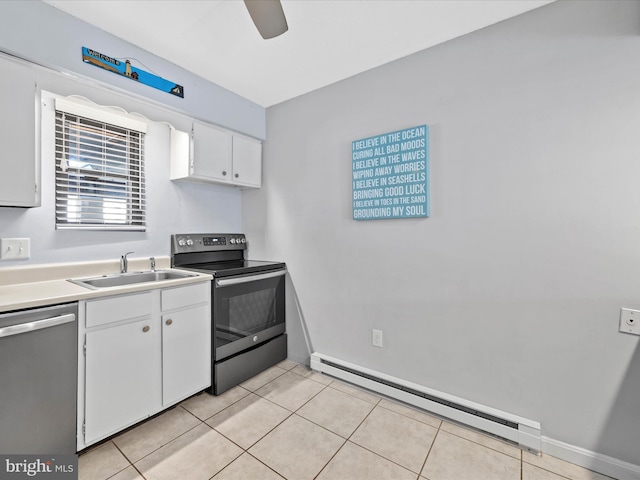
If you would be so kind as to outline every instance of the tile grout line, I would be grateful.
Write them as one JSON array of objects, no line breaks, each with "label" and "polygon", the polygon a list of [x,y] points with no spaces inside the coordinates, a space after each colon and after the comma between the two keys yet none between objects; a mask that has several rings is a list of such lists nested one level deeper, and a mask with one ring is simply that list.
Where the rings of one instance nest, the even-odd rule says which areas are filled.
[{"label": "tile grout line", "polygon": [[[302,379],[311,381],[322,386],[320,390],[293,411],[288,416],[275,426],[268,432],[255,442],[248,448],[251,448],[268,435],[279,426],[294,415],[302,420],[307,421],[323,429],[330,433],[339,437],[344,440],[342,444],[313,478],[315,479],[326,467],[342,448],[347,443],[347,439],[345,439],[336,433],[321,425],[319,425],[312,421],[302,416],[297,414],[298,411],[318,396],[322,392],[326,390],[331,385],[315,381],[307,376],[292,371],[296,366],[288,370],[290,372],[302,378]],[[263,397],[254,392],[258,396],[288,411],[288,409],[265,397]],[[279,475],[284,476],[275,470],[262,462],[251,454],[247,448],[246,453],[247,453],[268,467]]]},{"label": "tile grout line", "polygon": [[[383,405],[377,405],[382,408],[405,417],[419,422],[425,425],[435,428],[439,431],[445,422],[465,430],[479,435],[484,436],[488,439],[503,443],[506,446],[516,448],[519,452],[519,461],[524,462],[523,457],[523,450],[516,445],[512,445],[508,442],[504,442],[497,437],[496,438],[484,434],[480,432],[462,425],[458,425],[457,423],[453,423],[445,417],[437,417],[427,410],[418,409],[414,410],[418,413],[423,413],[431,416],[440,422],[438,427],[422,421],[400,412],[398,412]],[[444,429],[441,430],[446,433],[475,444],[476,445],[489,449],[495,452],[518,460],[518,457],[505,453],[495,448]],[[403,403],[395,401],[394,399],[387,399],[388,401],[397,403],[398,405],[405,406]]]},{"label": "tile grout line", "polygon": [[[386,398],[371,394],[379,398],[375,403],[364,400],[348,392],[345,392],[337,388],[332,387],[335,390],[339,392],[350,396],[355,399],[371,404],[374,406],[347,438],[343,444],[334,455],[332,458],[349,442],[379,457],[412,473],[417,473],[404,466],[356,442],[351,440],[351,438],[376,408],[379,407],[385,410],[402,416],[408,419],[422,424],[435,429],[437,434],[443,421],[441,419],[438,428],[432,425],[387,408],[380,404],[382,399]],[[336,435],[341,436],[325,427],[316,423],[311,420],[301,417],[302,418]],[[435,435],[427,455],[427,458],[435,440]],[[417,479],[419,479],[422,469],[417,474]],[[328,465],[328,462],[318,474]],[[325,387],[331,387],[330,383]]]},{"label": "tile grout line", "polygon": [[[547,468],[539,466],[523,460],[522,463],[522,467],[523,469],[525,463],[531,466],[552,474],[567,480],[573,480],[572,477],[569,477],[565,475],[561,474],[556,471],[551,470]],[[591,472],[595,472],[591,470],[587,469],[585,469]],[[609,477],[605,476],[604,478],[611,478]],[[610,479],[612,480],[616,480],[612,478]],[[576,465],[574,464],[569,464],[572,465]],[[585,467],[580,467],[583,468]]]},{"label": "tile grout line", "polygon": [[524,473],[523,458],[523,454],[521,449],[520,452],[520,480],[524,480]]},{"label": "tile grout line", "polygon": [[[295,366],[281,374],[275,377],[254,391],[245,388],[249,393],[218,412],[207,419],[209,420],[219,413],[223,411],[252,394],[272,404],[289,412],[289,415],[286,417],[258,439],[246,449],[229,438],[221,432],[207,424],[212,429],[241,449],[245,453],[249,455],[281,477],[285,478],[284,476],[268,465],[250,453],[249,450],[272,432],[279,426],[294,415],[308,421],[308,420],[296,414],[296,412],[314,398],[328,386],[318,382],[316,382],[324,387],[320,390],[296,410],[292,411],[267,398],[260,395],[256,392],[281,376],[288,372],[294,373],[304,379],[311,380],[304,376],[291,371]],[[241,454],[215,474],[216,475],[226,468],[232,463],[238,459],[243,454]],[[202,422],[206,424],[206,420]]]},{"label": "tile grout line", "polygon": [[242,450],[242,453],[236,457],[217,472],[208,480],[210,480],[240,458],[245,453],[253,458],[280,476],[284,478],[281,474],[265,463],[250,453],[249,450],[251,448],[294,414],[294,412],[289,411],[283,407],[265,398],[258,395],[253,392],[249,391],[249,394],[239,399],[218,412],[207,419],[208,420],[239,402],[249,396],[253,394],[260,398],[265,400],[289,412],[289,415],[271,429],[247,448],[246,449],[227,436],[210,425],[206,423],[206,420],[200,420],[210,428],[227,440]]},{"label": "tile grout line", "polygon": [[426,456],[424,460],[418,476],[419,478],[420,476],[424,470],[427,462],[436,442],[438,436],[441,430],[442,425],[444,421],[440,421],[440,425],[437,427],[435,435],[429,448]]},{"label": "tile grout line", "polygon": [[[441,424],[443,423],[443,420],[437,417],[432,417],[434,418],[438,421],[440,422],[438,426],[438,427],[418,419],[412,417],[403,413],[399,412],[379,404],[376,406],[379,406],[384,409],[391,412],[398,414],[405,417],[406,418],[417,421],[425,425],[430,426],[434,428],[439,429]],[[428,411],[421,411],[415,410],[417,414],[418,413],[423,413],[426,415],[432,415],[429,413],[424,413]],[[398,404],[398,405],[405,406],[403,404],[399,403]]]},{"label": "tile grout line", "polygon": [[113,440],[109,440],[114,446],[129,463],[129,466],[126,467],[113,475],[109,477],[107,477],[107,480],[121,473],[128,468],[131,467],[144,479],[146,479],[146,478],[138,468],[133,464],[125,453],[118,446]]},{"label": "tile grout line", "polygon": [[[326,385],[326,386],[345,394],[349,395],[354,398],[364,401],[375,406],[379,406],[378,405],[382,399],[379,395],[372,393],[370,395],[377,397],[377,401],[375,402],[371,402],[367,400],[365,400],[349,392],[346,392],[340,389],[333,386],[333,382],[330,384]],[[363,394],[364,393],[370,394],[369,393],[369,391],[363,390]],[[352,385],[348,383],[344,384],[351,387]],[[356,390],[358,390],[359,391],[360,390],[356,388]]]},{"label": "tile grout line", "polygon": [[281,474],[265,463],[250,453],[249,450],[251,448],[294,414],[294,412],[289,411],[289,415],[265,434],[257,440],[246,449],[227,436],[210,425],[206,422],[218,414],[229,408],[247,397],[253,394],[281,408],[283,407],[245,388],[250,393],[237,400],[216,413],[212,415],[205,420],[200,420],[197,416],[196,418],[202,423],[223,437],[223,438],[239,448],[242,452],[214,474],[210,478],[210,480],[227,468],[230,465],[239,459],[243,454],[247,454],[268,468],[281,477],[284,478]]},{"label": "tile grout line", "polygon": [[263,465],[268,468],[279,476],[285,479],[286,480],[286,477],[285,477],[273,468],[267,464],[262,461],[258,458],[253,455],[247,450],[246,449],[245,453],[250,456],[257,461]]},{"label": "tile grout line", "polygon": [[[479,446],[486,448],[495,452],[499,454],[504,455],[511,458],[522,461],[522,449],[516,446],[505,443],[506,446],[511,446],[519,450],[519,458],[508,454],[496,449],[492,447],[479,442],[449,431],[445,429],[442,430],[448,434],[467,441]],[[465,428],[465,430],[475,433],[478,433],[473,430],[467,429],[464,427],[459,428]],[[491,436],[486,438],[493,439]]]},{"label": "tile grout line", "polygon": [[[223,433],[219,431],[214,427],[207,424],[208,426],[228,440],[249,454],[248,450],[254,446],[260,441],[272,432],[279,426],[292,416],[295,414],[289,411],[289,415],[277,424],[266,433],[248,447],[246,449],[227,436]],[[282,407],[274,403],[274,404],[282,408]],[[266,398],[265,400],[269,401]],[[259,397],[262,398],[264,397]]]},{"label": "tile grout line", "polygon": [[[196,425],[177,435],[146,454],[135,462],[140,462],[203,424],[239,449],[240,453],[215,473],[211,478],[219,474],[242,457],[245,453],[262,465],[280,477],[288,478],[249,452],[255,445],[264,439],[294,415],[300,420],[304,420],[338,437],[342,442],[340,446],[312,478],[317,479],[348,443],[363,449],[376,457],[385,460],[415,475],[414,471],[356,442],[351,439],[378,407],[386,411],[435,429],[436,431],[421,467],[418,472],[416,480],[422,480],[421,474],[425,469],[437,441],[443,431],[447,434],[502,455],[520,461],[519,479],[524,480],[526,476],[524,472],[524,464],[529,464],[531,469],[538,469],[568,480],[572,478],[559,473],[551,467],[537,465],[526,460],[525,451],[517,446],[513,445],[519,452],[518,456],[508,454],[493,447],[479,442],[484,436],[481,432],[458,425],[463,430],[480,435],[479,439],[474,440],[453,432],[449,432],[445,427],[445,420],[449,424],[449,419],[433,416],[433,420],[439,421],[437,428],[432,424],[410,416],[409,412],[397,411],[381,401],[386,400],[394,405],[404,406],[404,404],[386,396],[380,396],[370,392],[366,389],[360,389],[354,386],[354,392],[344,391],[335,387],[342,385],[352,387],[351,383],[339,381],[328,375],[329,383],[322,382],[309,378],[315,371],[308,369],[307,376],[294,370],[302,364],[294,364],[291,368],[277,367],[283,371],[255,390],[251,390],[239,384],[239,388],[246,393],[206,419],[201,419],[194,413],[184,406],[184,402],[205,392],[201,391],[176,404],[160,414],[146,419],[100,442],[87,451],[83,455],[110,442],[127,462],[128,466],[103,479],[108,480],[120,475],[131,466],[137,474],[143,479],[147,478],[117,444],[115,440],[124,433],[158,417],[176,407],[187,413],[196,420]],[[252,395],[286,411],[287,415],[268,431],[246,448],[243,447],[206,422]],[[353,399],[367,403],[371,406],[370,410],[346,438],[328,428],[297,413],[328,388],[348,396]],[[294,410],[290,410],[274,401],[261,395],[256,392],[280,378],[287,372],[291,372],[301,379],[309,380],[322,387]],[[413,412],[431,417],[430,412],[405,406]],[[370,395],[374,401],[366,400],[356,394],[360,391]],[[491,435],[486,438],[492,441]],[[506,442],[505,446],[512,446]]]},{"label": "tile grout line", "polygon": [[[314,480],[325,470],[328,465],[344,447],[350,440],[351,437],[357,430],[376,407],[380,401],[380,399],[375,403],[371,409],[363,419],[356,427],[347,438],[345,438],[338,434],[325,427],[314,422],[302,416],[297,414],[298,409],[299,410],[317,396],[323,391],[330,387],[330,386],[333,381],[329,384],[325,384],[323,389],[318,392],[314,397],[298,408],[294,413],[301,418],[335,435],[336,435],[344,440],[342,444],[314,477],[313,476]],[[366,401],[348,393],[335,388],[332,389],[359,400]],[[370,452],[379,456],[376,452]],[[355,445],[358,445],[353,442]]]},{"label": "tile grout line", "polygon": [[[341,437],[344,441],[342,444],[331,457],[326,463],[318,472],[313,478],[314,480],[325,470],[328,465],[342,449],[346,444],[349,441],[343,438],[345,437]],[[331,432],[334,433],[335,435],[335,432]]]},{"label": "tile grout line", "polygon": [[[378,407],[385,408],[380,406],[378,401],[378,404],[374,404],[373,408],[370,411],[353,431],[346,440],[339,450],[343,448],[346,443],[351,443],[371,453],[376,456],[381,458],[399,467],[412,473],[416,473],[406,467],[400,464],[395,461],[384,456],[356,442],[351,440],[351,438],[362,425],[375,409]],[[420,475],[418,471],[416,479],[419,479]]]},{"label": "tile grout line", "polygon": [[[203,424],[210,428],[211,427],[194,415],[187,411],[189,413],[195,417],[200,423],[195,425],[187,430],[169,440],[153,450],[149,452],[139,459],[134,463],[123,453],[114,441],[113,443],[123,455],[135,469],[139,471],[135,464],[141,461],[159,450],[164,447],[198,427]],[[145,478],[143,474],[140,475]],[[144,424],[143,421],[140,425]]]},{"label": "tile grout line", "polygon": [[[233,405],[247,397],[253,393],[255,393],[248,390],[243,387],[236,386],[242,388],[248,392],[248,393],[240,398],[219,410],[214,413],[205,419],[201,419],[196,415],[180,404],[180,406],[192,415],[198,420],[205,423],[213,417],[218,414],[226,410]],[[212,395],[205,392],[208,395]]]}]

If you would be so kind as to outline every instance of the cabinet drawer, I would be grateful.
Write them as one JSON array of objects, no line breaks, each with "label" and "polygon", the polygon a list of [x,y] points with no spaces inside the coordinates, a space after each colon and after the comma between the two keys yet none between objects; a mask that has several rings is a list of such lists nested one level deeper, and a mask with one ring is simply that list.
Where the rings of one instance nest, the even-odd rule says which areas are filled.
[{"label": "cabinet drawer", "polygon": [[161,307],[163,311],[186,307],[210,301],[211,281],[205,282],[193,285],[162,290],[161,295]]},{"label": "cabinet drawer", "polygon": [[86,302],[86,328],[90,328],[106,324],[139,317],[151,314],[152,301],[151,292],[139,293],[141,294],[127,295],[96,300]]}]

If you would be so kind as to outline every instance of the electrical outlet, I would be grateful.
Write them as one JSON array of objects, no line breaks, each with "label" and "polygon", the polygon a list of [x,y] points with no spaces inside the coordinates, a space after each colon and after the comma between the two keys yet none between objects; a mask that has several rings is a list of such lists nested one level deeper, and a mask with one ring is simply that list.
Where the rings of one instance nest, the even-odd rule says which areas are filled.
[{"label": "electrical outlet", "polygon": [[0,241],[0,259],[4,260],[25,259],[30,258],[30,238],[2,238]]},{"label": "electrical outlet", "polygon": [[620,320],[619,331],[636,335],[640,335],[640,311],[626,308],[621,308],[620,315]]},{"label": "electrical outlet", "polygon": [[383,345],[383,332],[380,330],[373,329],[372,332],[372,345],[378,347],[382,347]]}]

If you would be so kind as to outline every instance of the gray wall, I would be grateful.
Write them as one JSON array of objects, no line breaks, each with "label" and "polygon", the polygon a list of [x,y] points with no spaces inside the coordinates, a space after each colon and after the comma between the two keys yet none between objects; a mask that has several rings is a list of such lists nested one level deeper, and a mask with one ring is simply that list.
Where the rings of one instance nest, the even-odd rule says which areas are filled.
[{"label": "gray wall", "polygon": [[[544,436],[638,465],[640,457],[640,368],[639,337],[618,333],[619,307],[640,308],[640,187],[640,145],[638,132],[640,105],[640,1],[561,1],[267,109],[263,189],[243,193],[243,228],[251,242],[252,256],[286,260],[300,305],[290,304],[291,357],[300,361],[308,358],[300,316],[305,319],[315,351],[541,422]],[[431,218],[356,222],[351,219],[351,141],[425,123],[430,125]],[[371,346],[371,328],[383,329],[385,346],[381,349]]]}]

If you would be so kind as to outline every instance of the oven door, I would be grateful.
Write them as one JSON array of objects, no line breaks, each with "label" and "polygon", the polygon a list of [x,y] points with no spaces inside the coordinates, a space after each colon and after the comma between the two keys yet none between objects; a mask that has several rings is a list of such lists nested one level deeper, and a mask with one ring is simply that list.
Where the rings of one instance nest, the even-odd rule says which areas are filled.
[{"label": "oven door", "polygon": [[213,288],[214,350],[214,358],[216,362],[258,345],[285,332],[285,281],[286,269],[272,272],[243,276],[215,279]]}]

